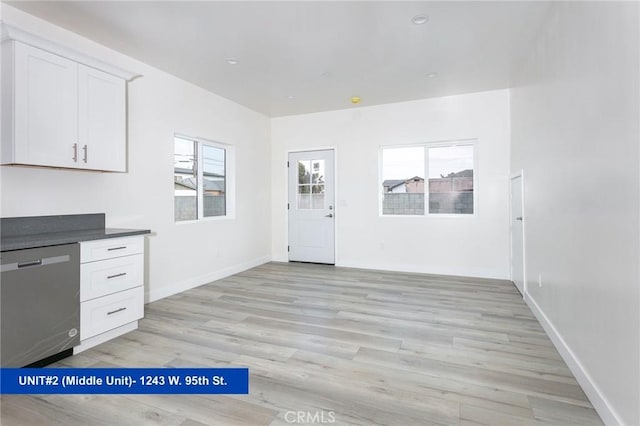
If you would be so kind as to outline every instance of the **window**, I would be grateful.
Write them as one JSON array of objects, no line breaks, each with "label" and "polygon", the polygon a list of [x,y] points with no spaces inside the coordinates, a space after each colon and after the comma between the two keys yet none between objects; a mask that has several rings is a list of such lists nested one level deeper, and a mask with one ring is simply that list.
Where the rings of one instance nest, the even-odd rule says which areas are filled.
[{"label": "window", "polygon": [[197,220],[197,208],[198,192],[196,162],[196,152],[197,142],[176,137],[175,139],[174,170],[175,221]]},{"label": "window", "polygon": [[203,202],[203,213],[204,217],[220,216],[225,216],[226,212],[226,194],[225,161],[226,153],[225,149],[204,144],[202,146]]},{"label": "window", "polygon": [[391,148],[382,148],[382,162],[383,194],[382,213],[386,215],[424,215],[425,207],[424,187],[425,165],[425,146],[415,146],[411,147]]},{"label": "window", "polygon": [[429,199],[429,214],[474,214],[474,145],[460,145],[436,146],[427,148],[428,153]]},{"label": "window", "polygon": [[475,141],[459,141],[446,143],[428,144],[404,147],[382,147],[381,152],[381,210],[383,215],[469,215],[474,213],[475,205],[474,195],[475,181],[474,171],[475,165]]},{"label": "window", "polygon": [[232,147],[207,141],[189,138],[181,136],[175,136],[174,141],[175,146],[174,157],[174,216],[176,222],[196,220],[211,217],[229,216],[229,212],[232,205],[230,195],[230,174],[228,173],[231,162]]}]

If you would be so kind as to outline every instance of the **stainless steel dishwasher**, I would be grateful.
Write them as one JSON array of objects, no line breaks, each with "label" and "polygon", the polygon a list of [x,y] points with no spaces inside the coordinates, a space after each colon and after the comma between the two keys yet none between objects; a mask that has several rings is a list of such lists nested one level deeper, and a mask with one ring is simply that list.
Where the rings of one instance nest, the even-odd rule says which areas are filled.
[{"label": "stainless steel dishwasher", "polygon": [[79,344],[80,310],[79,292],[80,288],[80,253],[79,244],[65,244],[56,246],[0,252],[0,366],[5,367],[18,367],[43,365],[72,354],[72,347]]}]

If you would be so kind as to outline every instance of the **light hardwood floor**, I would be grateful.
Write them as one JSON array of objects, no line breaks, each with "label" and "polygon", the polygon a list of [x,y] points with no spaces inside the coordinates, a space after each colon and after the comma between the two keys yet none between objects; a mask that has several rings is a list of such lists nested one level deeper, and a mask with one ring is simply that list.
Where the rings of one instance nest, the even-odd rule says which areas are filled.
[{"label": "light hardwood floor", "polygon": [[250,368],[250,395],[240,396],[98,395],[2,396],[1,416],[2,426],[25,425],[286,425],[296,419],[294,411],[308,412],[318,420],[341,425],[590,425],[603,424],[572,375],[513,285],[505,281],[358,270],[319,265],[271,263],[147,305],[138,330],[56,364],[60,366],[95,367],[204,367],[245,366]]}]

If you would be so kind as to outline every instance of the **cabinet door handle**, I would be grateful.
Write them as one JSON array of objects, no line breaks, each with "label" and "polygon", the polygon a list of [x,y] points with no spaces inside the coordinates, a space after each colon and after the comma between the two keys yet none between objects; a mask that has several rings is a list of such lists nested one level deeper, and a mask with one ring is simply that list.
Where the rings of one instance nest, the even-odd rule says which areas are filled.
[{"label": "cabinet door handle", "polygon": [[122,273],[119,273],[114,275],[108,276],[107,275],[107,279],[111,279],[124,276],[128,274],[125,272]]},{"label": "cabinet door handle", "polygon": [[126,246],[119,246],[121,247],[116,247],[108,248],[107,250],[109,251],[113,251],[118,250],[125,249],[128,247]]},{"label": "cabinet door handle", "polygon": [[73,151],[74,153],[72,159],[75,162],[79,161],[77,159],[78,150],[77,152],[77,149],[78,147],[77,143],[74,143],[73,146]]},{"label": "cabinet door handle", "polygon": [[122,307],[113,311],[107,312],[107,315],[111,315],[125,310],[127,309],[126,307]]},{"label": "cabinet door handle", "polygon": [[84,158],[83,159],[84,163],[87,163],[88,155],[88,147],[89,146],[85,145],[83,147],[84,154]]}]

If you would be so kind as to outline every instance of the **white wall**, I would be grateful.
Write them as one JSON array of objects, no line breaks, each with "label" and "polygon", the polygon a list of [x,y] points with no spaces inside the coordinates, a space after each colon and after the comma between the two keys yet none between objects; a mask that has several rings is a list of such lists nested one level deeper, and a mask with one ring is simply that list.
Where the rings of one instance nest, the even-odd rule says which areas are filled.
[{"label": "white wall", "polygon": [[[106,212],[107,227],[150,228],[154,234],[148,238],[148,269],[146,290],[151,299],[156,299],[268,260],[270,255],[270,211],[263,206],[270,204],[270,163],[263,160],[270,157],[269,143],[270,121],[266,117],[163,72],[3,4],[1,19],[33,33],[49,38],[92,56],[145,75],[129,84],[128,99],[128,174],[118,174],[17,167],[1,167],[1,217]],[[201,223],[175,224],[173,218],[173,132],[201,137],[235,145],[237,161],[236,182],[237,198],[235,219],[213,220]],[[256,181],[263,183],[258,191],[255,185]]]},{"label": "white wall", "polygon": [[[287,260],[287,203],[286,162],[288,150],[335,147],[337,151],[337,203],[336,212],[337,250],[336,265],[345,266],[485,277],[509,278],[508,201],[509,161],[509,92],[504,90],[344,110],[278,118],[272,120],[272,253],[275,260]],[[478,210],[475,217],[442,218],[426,217],[380,217],[378,203],[378,152],[381,145],[407,144],[469,138],[478,138]]]},{"label": "white wall", "polygon": [[[512,171],[525,170],[525,192],[527,285],[531,305],[547,328],[603,419],[609,424],[640,425],[639,367],[640,363],[639,272],[639,154],[639,56],[638,3],[588,2],[568,2],[553,4],[547,24],[531,47],[528,59],[517,76],[512,93]],[[542,287],[537,286],[539,273],[542,277]]]}]

